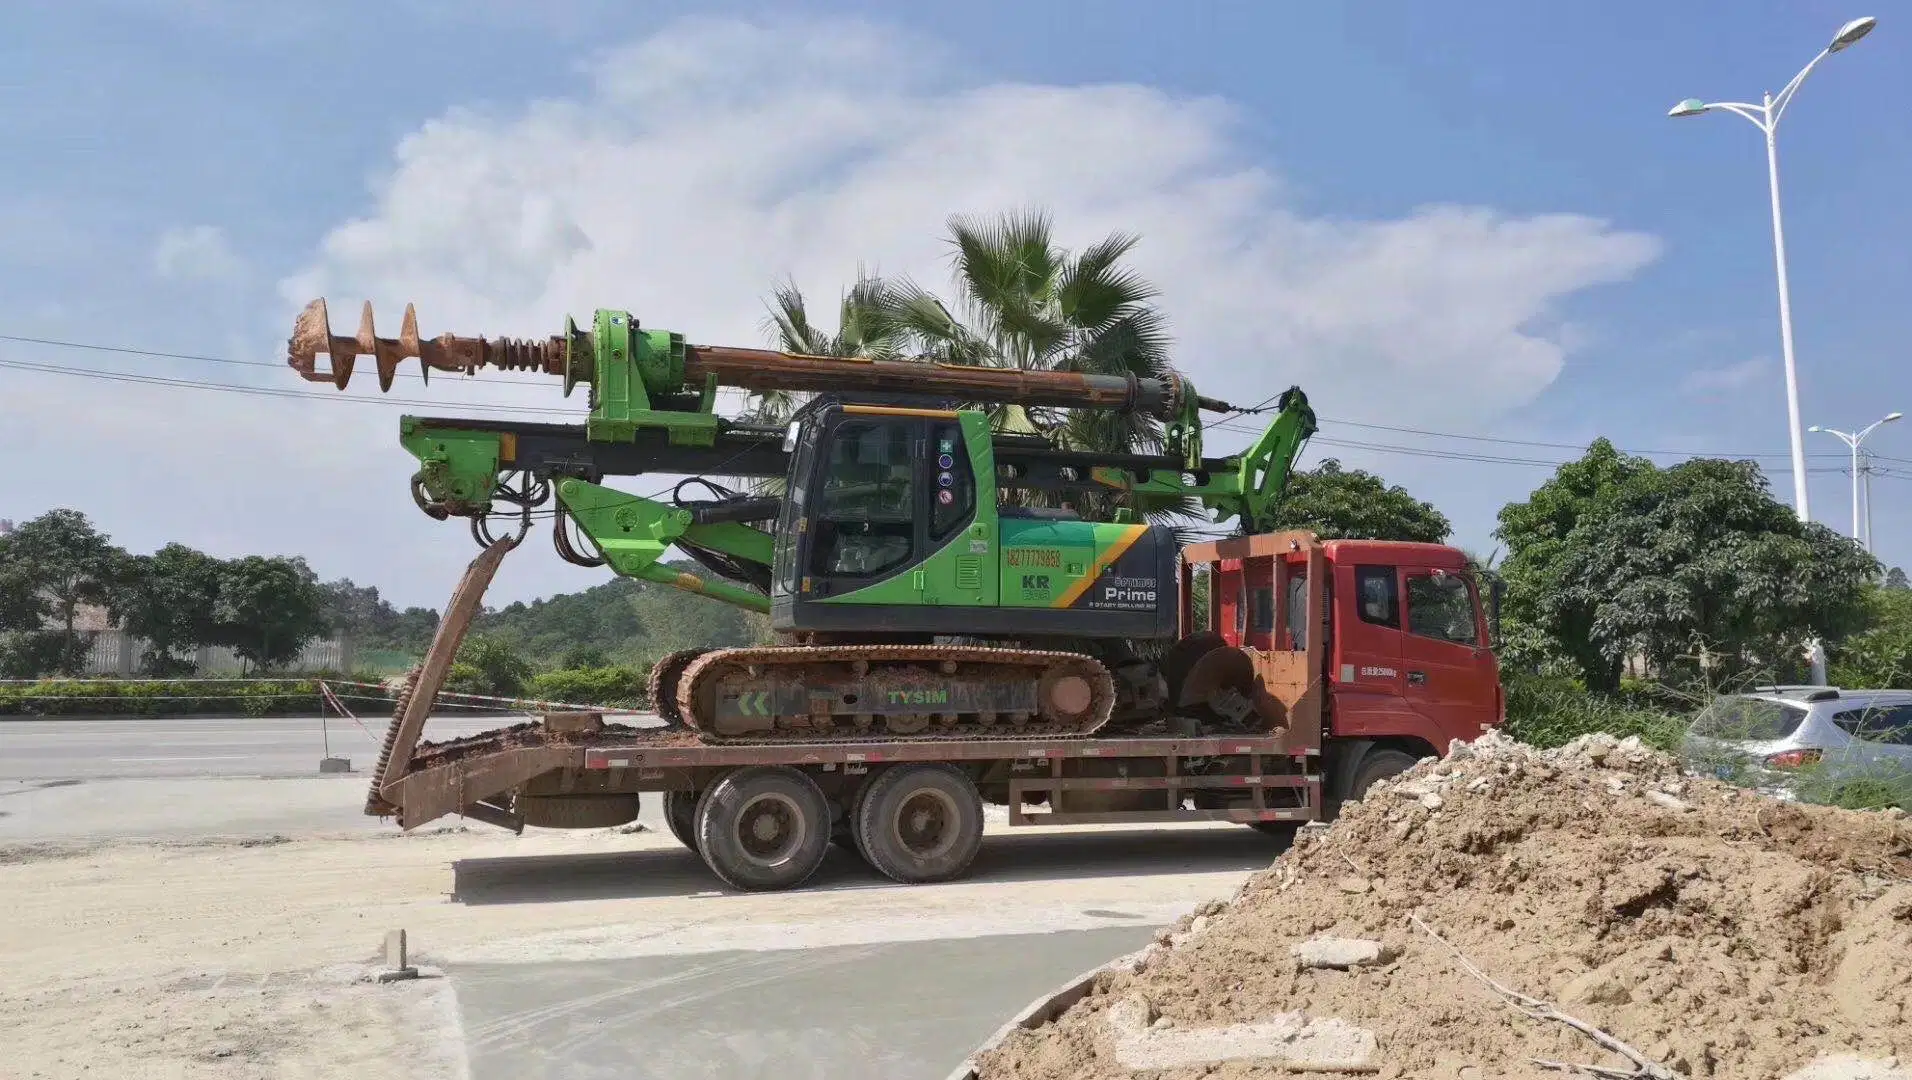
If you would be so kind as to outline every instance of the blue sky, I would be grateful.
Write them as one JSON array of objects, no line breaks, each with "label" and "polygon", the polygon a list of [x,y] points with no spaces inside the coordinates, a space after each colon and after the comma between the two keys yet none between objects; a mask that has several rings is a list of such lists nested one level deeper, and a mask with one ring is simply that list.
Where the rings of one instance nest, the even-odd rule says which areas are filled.
[{"label": "blue sky", "polygon": [[[1912,21],[1812,0],[1675,8],[1659,4],[1210,3],[877,4],[347,3],[315,5],[120,0],[15,6],[0,59],[0,333],[276,362],[292,313],[322,291],[344,330],[360,297],[373,299],[387,334],[415,299],[424,331],[542,334],[595,305],[626,307],[699,340],[755,343],[764,292],[786,274],[826,302],[862,261],[939,284],[941,218],[1043,201],[1075,244],[1119,227],[1142,232],[1141,266],[1160,284],[1189,368],[1205,392],[1248,401],[1300,381],[1326,417],[1316,450],[1382,472],[1448,512],[1461,543],[1488,549],[1494,510],[1538,485],[1573,446],[1604,433],[1626,449],[1759,453],[1782,500],[1791,492],[1763,152],[1756,129],[1731,115],[1666,119],[1678,98],[1749,99],[1781,85],[1850,17],[1881,15],[1878,32],[1817,70],[1781,126],[1781,160],[1805,423],[1850,428],[1912,403],[1904,342],[1912,338],[1912,214],[1901,194],[1911,169]],[[502,404],[564,408],[553,387],[431,385],[432,409],[227,394],[0,368],[0,451],[13,463],[0,518],[75,504],[138,551],[176,539],[217,552],[304,552],[321,573],[376,584],[399,601],[440,605],[470,542],[409,506],[396,415]],[[287,371],[0,343],[0,360],[305,391]],[[1887,474],[1873,483],[1879,555],[1912,564],[1912,481]],[[1811,434],[1813,516],[1847,530],[1848,488],[1837,441]],[[578,588],[596,581],[539,550],[506,568],[499,599]],[[1912,476],[1912,423],[1873,436],[1885,467]],[[1420,436],[1391,427],[1525,441],[1507,443]]]}]

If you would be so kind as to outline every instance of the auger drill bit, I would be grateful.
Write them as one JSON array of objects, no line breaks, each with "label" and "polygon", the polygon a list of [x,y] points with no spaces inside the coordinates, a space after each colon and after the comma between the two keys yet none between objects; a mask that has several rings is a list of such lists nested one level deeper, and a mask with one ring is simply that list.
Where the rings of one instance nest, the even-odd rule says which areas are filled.
[{"label": "auger drill bit", "polygon": [[[364,303],[357,335],[350,337],[331,333],[326,303],[322,298],[309,303],[298,318],[288,345],[288,364],[306,381],[330,382],[343,391],[349,382],[357,355],[371,355],[375,359],[381,391],[390,391],[399,362],[411,356],[421,361],[421,375],[428,379],[430,369],[473,373],[482,366],[508,370],[535,370],[554,375],[564,375],[567,338],[558,335],[544,341],[457,336],[447,333],[426,341],[419,337],[414,307],[408,303],[398,339],[377,337],[371,302]],[[330,372],[316,371],[316,356],[322,352],[330,357]]]}]

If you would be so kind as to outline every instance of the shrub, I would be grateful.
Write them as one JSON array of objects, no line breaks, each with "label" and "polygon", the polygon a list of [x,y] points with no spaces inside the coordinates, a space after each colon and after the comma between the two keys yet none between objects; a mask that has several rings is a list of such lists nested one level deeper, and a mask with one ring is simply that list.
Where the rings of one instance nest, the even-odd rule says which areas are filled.
[{"label": "shrub", "polygon": [[533,699],[551,702],[608,707],[641,708],[649,704],[648,689],[649,669],[632,666],[607,666],[603,667],[559,670],[540,674],[531,680],[527,692]]},{"label": "shrub", "polygon": [[215,714],[261,716],[320,712],[321,704],[316,680],[306,679],[259,681],[195,681],[49,678],[30,682],[0,684],[0,715],[72,715],[137,716]]},{"label": "shrub", "polygon": [[1541,748],[1558,747],[1584,734],[1603,732],[1621,738],[1638,735],[1644,743],[1666,751],[1677,751],[1688,723],[1681,717],[1645,701],[1644,696],[1591,694],[1575,680],[1557,676],[1513,675],[1506,679],[1507,710],[1506,735]]}]

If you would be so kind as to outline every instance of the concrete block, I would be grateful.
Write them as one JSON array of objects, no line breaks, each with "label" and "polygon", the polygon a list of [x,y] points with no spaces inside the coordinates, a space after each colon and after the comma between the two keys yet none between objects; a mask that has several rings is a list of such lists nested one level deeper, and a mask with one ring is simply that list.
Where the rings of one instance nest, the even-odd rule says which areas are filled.
[{"label": "concrete block", "polygon": [[393,929],[386,934],[384,944],[384,958],[386,969],[377,976],[377,981],[382,983],[418,978],[418,969],[408,964],[408,951],[406,930],[400,929]]},{"label": "concrete block", "polygon": [[1380,942],[1371,940],[1324,937],[1316,937],[1295,945],[1291,949],[1291,953],[1305,969],[1344,969],[1385,963],[1393,959],[1393,951]]},{"label": "concrete block", "polygon": [[1116,1058],[1126,1068],[1136,1071],[1182,1069],[1239,1061],[1265,1062],[1292,1071],[1358,1072],[1371,1068],[1378,1044],[1373,1033],[1336,1018],[1310,1018],[1300,1011],[1281,1014],[1263,1021],[1210,1028],[1184,1029],[1159,1025],[1151,1004],[1138,996],[1130,996],[1113,1005],[1105,1017],[1115,1039]]},{"label": "concrete block", "polygon": [[320,760],[319,767],[319,773],[326,774],[347,773],[351,772],[351,764],[349,759],[337,757],[327,757]]}]

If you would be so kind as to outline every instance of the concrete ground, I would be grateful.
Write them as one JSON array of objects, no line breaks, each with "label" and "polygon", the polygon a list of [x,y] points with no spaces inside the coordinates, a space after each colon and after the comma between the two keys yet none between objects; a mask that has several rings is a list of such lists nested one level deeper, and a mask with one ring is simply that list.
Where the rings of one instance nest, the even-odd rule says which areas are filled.
[{"label": "concrete ground", "polygon": [[[646,800],[641,830],[506,833],[452,818],[416,835],[359,815],[366,777],[319,777],[298,722],[42,721],[0,725],[0,903],[10,914],[0,925],[0,1028],[29,1033],[9,1050],[10,1064],[46,1077],[122,1075],[131,1067],[170,1077],[459,1078],[639,1076],[939,1078],[1032,996],[1144,942],[1157,927],[1233,887],[1277,853],[1271,841],[1249,829],[1225,826],[1011,830],[993,813],[983,851],[968,879],[939,886],[897,887],[839,850],[803,890],[773,894],[730,893],[660,826],[655,800]],[[385,929],[407,928],[417,957],[450,977],[401,989],[336,986],[336,971],[371,960]],[[111,776],[101,770],[154,766],[153,757],[219,758],[166,764],[199,776]]]},{"label": "concrete ground", "polygon": [[[374,764],[389,717],[379,716],[352,720],[305,716],[297,717],[162,717],[131,719],[46,719],[0,718],[0,781],[89,779],[107,777],[218,776],[315,776],[329,740],[331,755],[350,759],[357,770],[369,769]],[[426,738],[441,739],[471,734],[514,722],[512,718],[434,718],[429,724]]]}]

